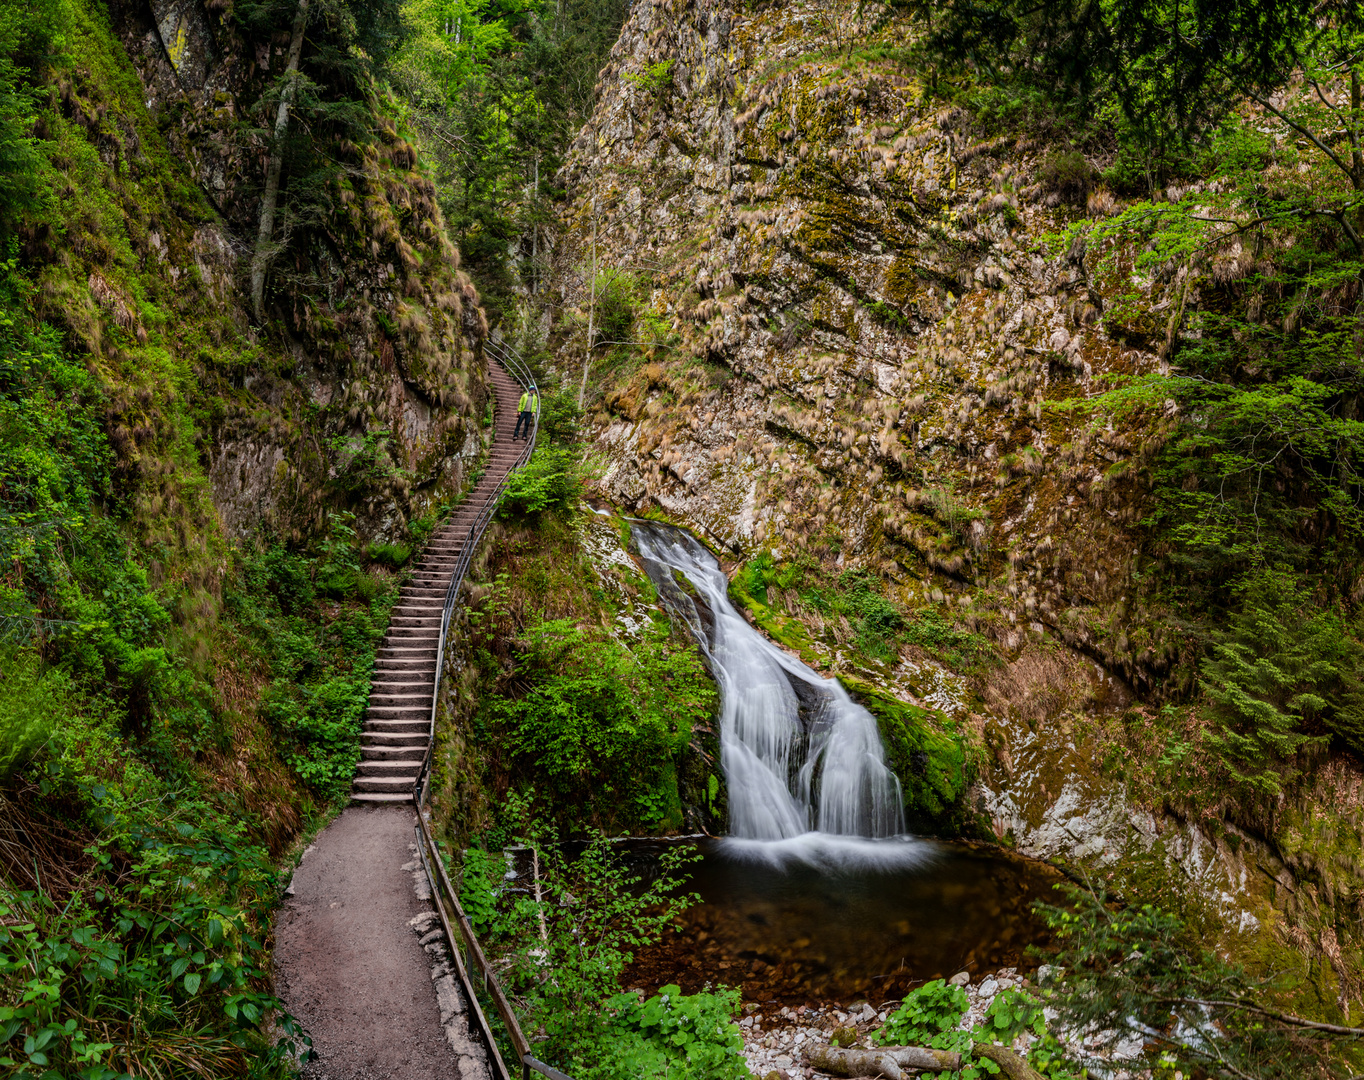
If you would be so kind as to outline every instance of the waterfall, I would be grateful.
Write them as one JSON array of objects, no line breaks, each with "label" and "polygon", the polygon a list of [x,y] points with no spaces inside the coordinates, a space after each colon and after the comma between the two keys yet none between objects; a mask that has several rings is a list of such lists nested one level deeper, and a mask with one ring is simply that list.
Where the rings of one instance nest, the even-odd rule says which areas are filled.
[{"label": "waterfall", "polygon": [[[813,831],[845,837],[881,838],[905,833],[900,782],[886,766],[877,723],[867,710],[854,703],[839,682],[823,678],[756,632],[727,599],[728,580],[714,557],[695,538],[681,530],[653,523],[632,522],[633,536],[650,577],[671,608],[687,622],[700,647],[705,651],[719,688],[721,763],[727,780],[731,836],[751,840],[788,840]],[[704,603],[698,604],[673,574],[679,573]]]}]

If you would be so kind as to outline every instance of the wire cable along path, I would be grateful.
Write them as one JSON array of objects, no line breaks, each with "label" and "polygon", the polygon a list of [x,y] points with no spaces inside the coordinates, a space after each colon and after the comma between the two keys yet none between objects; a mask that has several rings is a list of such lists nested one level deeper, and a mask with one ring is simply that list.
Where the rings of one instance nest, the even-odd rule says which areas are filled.
[{"label": "wire cable along path", "polygon": [[[304,1076],[325,1080],[423,1080],[433,1077],[499,1080],[536,1073],[557,1080],[570,1079],[537,1059],[465,916],[429,828],[426,809],[440,691],[451,622],[472,557],[514,473],[529,461],[541,420],[538,396],[526,441],[514,440],[518,397],[535,382],[529,368],[505,343],[488,338],[484,343],[495,400],[494,437],[484,473],[443,528],[433,534],[409,583],[403,587],[377,655],[362,735],[363,755],[354,779],[350,806],[310,846],[294,875],[276,931],[276,965],[281,997],[313,1036],[316,1058],[304,1065]],[[479,991],[500,1018],[517,1060],[511,1072],[500,1052]]]}]

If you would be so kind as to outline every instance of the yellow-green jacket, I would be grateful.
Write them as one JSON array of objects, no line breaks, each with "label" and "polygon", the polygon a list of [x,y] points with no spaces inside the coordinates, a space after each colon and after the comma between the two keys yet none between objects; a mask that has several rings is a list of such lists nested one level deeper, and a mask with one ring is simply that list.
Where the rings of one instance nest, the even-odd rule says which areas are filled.
[{"label": "yellow-green jacket", "polygon": [[532,391],[528,391],[523,393],[520,399],[518,409],[522,412],[530,411],[532,412],[536,410],[538,402],[538,394]]}]

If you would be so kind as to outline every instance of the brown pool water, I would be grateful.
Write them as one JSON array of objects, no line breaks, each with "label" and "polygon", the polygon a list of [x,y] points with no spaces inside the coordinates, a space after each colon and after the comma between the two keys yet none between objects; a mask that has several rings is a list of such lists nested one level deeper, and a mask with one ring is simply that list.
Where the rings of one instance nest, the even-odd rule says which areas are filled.
[{"label": "brown pool water", "polygon": [[[684,928],[637,955],[621,984],[650,990],[675,982],[687,993],[718,983],[740,986],[745,1000],[782,1003],[849,1002],[863,997],[875,1003],[897,999],[920,982],[966,970],[975,973],[1028,965],[1026,947],[1046,942],[1046,930],[1029,909],[1036,899],[1056,899],[1052,887],[1061,877],[1054,869],[988,845],[915,840],[851,841],[814,835],[776,844],[703,839],[688,888],[703,900],[684,916]],[[637,840],[630,844],[631,860],[647,877],[664,845]]]}]

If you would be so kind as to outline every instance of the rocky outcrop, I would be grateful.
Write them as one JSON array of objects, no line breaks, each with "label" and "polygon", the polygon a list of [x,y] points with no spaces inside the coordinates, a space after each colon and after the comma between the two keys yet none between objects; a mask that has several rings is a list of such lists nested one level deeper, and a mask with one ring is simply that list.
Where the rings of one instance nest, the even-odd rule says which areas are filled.
[{"label": "rocky outcrop", "polygon": [[[167,481],[182,429],[174,394],[189,402],[198,460],[210,480],[206,493],[228,534],[304,537],[318,530],[330,509],[352,510],[363,539],[393,537],[437,500],[460,490],[484,440],[479,423],[487,398],[479,349],[486,327],[472,282],[462,273],[415,145],[386,113],[376,88],[317,84],[317,97],[349,93],[368,130],[351,138],[306,115],[314,145],[286,163],[283,223],[270,273],[265,324],[254,325],[244,293],[267,151],[259,122],[280,65],[273,40],[253,41],[228,8],[192,0],[158,0],[150,5],[115,4],[107,14],[80,11],[74,61],[55,78],[58,114],[39,133],[56,141],[71,137],[94,148],[99,162],[58,154],[57,162],[90,205],[71,208],[71,229],[63,239],[40,225],[27,231],[24,255],[40,282],[46,316],[64,326],[99,360],[111,400],[110,432],[126,473],[142,476],[149,504],[168,501]],[[320,149],[335,159],[329,170],[307,157]],[[174,388],[182,369],[194,374]]]},{"label": "rocky outcrop", "polygon": [[[1045,185],[1047,145],[983,136],[963,113],[938,105],[903,59],[912,27],[894,8],[721,0],[640,0],[632,11],[600,80],[597,110],[574,144],[560,180],[571,194],[557,238],[556,344],[570,385],[579,385],[589,307],[613,290],[634,304],[630,349],[595,344],[589,426],[604,461],[601,493],[629,509],[657,508],[743,559],[769,551],[779,563],[813,559],[828,571],[870,570],[903,608],[933,608],[992,641],[1003,662],[972,677],[969,693],[938,697],[940,658],[911,648],[896,667],[860,656],[848,626],[812,613],[792,589],[772,607],[772,626],[802,621],[819,650],[793,631],[804,660],[831,673],[855,674],[975,735],[977,782],[970,800],[981,829],[1031,854],[1073,865],[1132,895],[1160,896],[1250,942],[1303,936],[1311,965],[1346,987],[1347,967],[1310,927],[1330,921],[1325,908],[1284,906],[1290,861],[1276,843],[1232,828],[1214,837],[1166,812],[1128,802],[1121,761],[1104,760],[1107,725],[1140,722],[1142,711],[1187,688],[1189,647],[1176,622],[1134,578],[1147,556],[1137,524],[1146,490],[1145,465],[1159,447],[1173,404],[1128,427],[1096,422],[1084,406],[1110,375],[1161,371],[1199,284],[1179,272],[1139,277],[1120,243],[1094,240],[1093,226],[1122,207],[1102,188],[1079,200]],[[1330,798],[1332,822],[1353,811]]]}]

